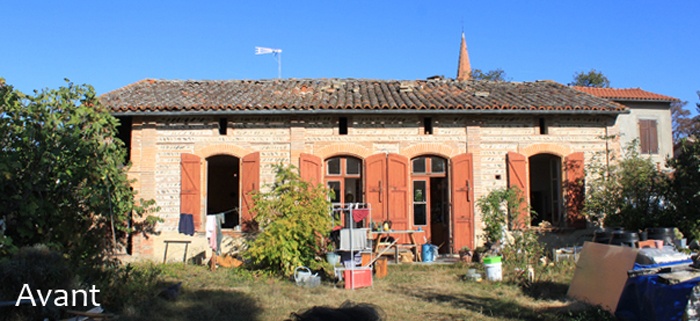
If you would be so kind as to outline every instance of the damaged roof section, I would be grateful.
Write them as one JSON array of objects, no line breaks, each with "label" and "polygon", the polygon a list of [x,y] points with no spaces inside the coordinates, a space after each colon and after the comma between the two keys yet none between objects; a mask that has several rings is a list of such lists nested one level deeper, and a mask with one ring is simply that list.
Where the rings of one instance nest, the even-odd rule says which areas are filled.
[{"label": "damaged roof section", "polygon": [[559,113],[572,114],[581,113],[616,114],[625,112],[626,107],[606,99],[585,93],[552,81],[522,82],[461,81],[447,79],[413,80],[407,81],[385,80],[330,79],[238,80],[160,80],[146,79],[107,93],[100,97],[101,102],[117,115],[174,113],[182,114],[245,113],[311,113],[356,112],[360,113],[383,112],[436,112],[473,114],[482,113]]}]

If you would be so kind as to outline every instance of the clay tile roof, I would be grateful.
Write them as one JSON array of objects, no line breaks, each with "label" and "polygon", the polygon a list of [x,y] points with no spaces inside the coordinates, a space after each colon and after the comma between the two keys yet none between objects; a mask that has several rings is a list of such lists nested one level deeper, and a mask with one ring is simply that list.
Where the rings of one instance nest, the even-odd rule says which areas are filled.
[{"label": "clay tile roof", "polygon": [[601,88],[591,87],[573,86],[574,89],[599,97],[619,101],[648,101],[671,102],[679,101],[679,99],[646,91],[639,88],[628,88],[624,89],[620,88]]},{"label": "clay tile roof", "polygon": [[416,80],[408,81],[384,80],[332,79],[238,80],[160,80],[146,79],[107,93],[100,97],[101,102],[116,114],[189,113],[236,112],[322,112],[423,111],[447,111],[469,113],[488,112],[495,113],[538,112],[583,113],[622,113],[627,109],[623,105],[575,90],[567,86],[550,81],[522,82],[459,81],[448,79]]}]

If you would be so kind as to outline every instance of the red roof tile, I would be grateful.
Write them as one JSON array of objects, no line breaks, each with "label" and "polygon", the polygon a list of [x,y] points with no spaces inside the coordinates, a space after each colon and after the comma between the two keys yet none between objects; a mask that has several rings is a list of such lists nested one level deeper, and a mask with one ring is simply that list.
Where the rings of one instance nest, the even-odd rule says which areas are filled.
[{"label": "red roof tile", "polygon": [[574,89],[599,97],[613,100],[626,101],[651,101],[670,102],[679,101],[679,99],[646,91],[639,88],[628,88],[624,89],[620,88],[603,88],[591,87],[573,86]]},{"label": "red roof tile", "polygon": [[319,113],[343,111],[451,111],[469,113],[488,111],[495,113],[536,112],[545,111],[555,113],[618,113],[626,111],[626,107],[611,101],[590,95],[551,81],[524,82],[457,81],[449,79],[416,80],[412,81],[340,79],[233,80],[214,81],[180,80],[158,80],[146,79],[102,95],[99,100],[116,114],[167,112],[188,113],[267,111],[273,112],[312,112]]}]

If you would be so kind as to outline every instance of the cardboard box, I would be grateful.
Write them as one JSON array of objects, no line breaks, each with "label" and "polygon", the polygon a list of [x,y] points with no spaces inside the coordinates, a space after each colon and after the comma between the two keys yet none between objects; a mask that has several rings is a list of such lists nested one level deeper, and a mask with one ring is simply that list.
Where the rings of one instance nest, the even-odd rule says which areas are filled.
[{"label": "cardboard box", "polygon": [[357,268],[353,270],[348,269],[343,272],[343,276],[345,283],[345,289],[352,289],[371,286],[372,284],[372,270],[369,268]]}]

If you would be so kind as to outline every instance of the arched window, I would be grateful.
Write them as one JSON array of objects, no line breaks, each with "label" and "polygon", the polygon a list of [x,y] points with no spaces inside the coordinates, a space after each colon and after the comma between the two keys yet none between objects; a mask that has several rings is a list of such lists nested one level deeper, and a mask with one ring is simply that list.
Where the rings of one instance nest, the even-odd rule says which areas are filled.
[{"label": "arched window", "polygon": [[334,191],[334,196],[331,201],[334,203],[344,203],[363,202],[362,187],[362,160],[349,156],[338,156],[326,160],[325,165],[326,170],[325,175],[325,180],[328,187]]}]

